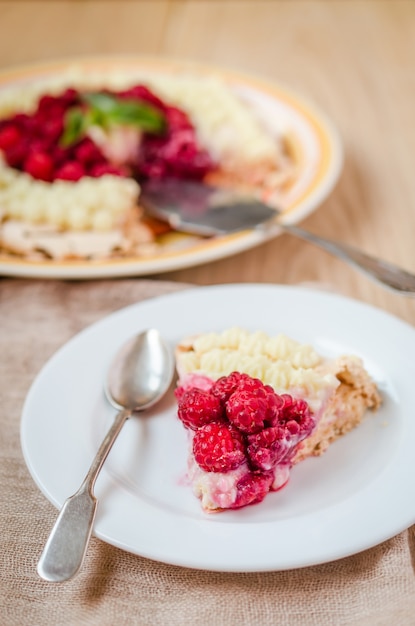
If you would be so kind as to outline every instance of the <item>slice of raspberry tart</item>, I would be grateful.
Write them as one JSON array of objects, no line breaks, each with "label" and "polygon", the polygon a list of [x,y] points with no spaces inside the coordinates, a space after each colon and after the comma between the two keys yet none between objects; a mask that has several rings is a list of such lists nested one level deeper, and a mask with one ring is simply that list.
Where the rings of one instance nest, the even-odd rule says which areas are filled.
[{"label": "slice of raspberry tart", "polygon": [[249,332],[236,327],[220,333],[210,333],[184,340],[177,346],[176,359],[179,378],[176,393],[178,404],[178,416],[188,433],[189,447],[187,473],[195,495],[201,499],[202,508],[208,512],[239,508],[262,501],[270,491],[277,491],[287,484],[293,466],[308,457],[321,455],[331,443],[360,424],[368,409],[375,409],[382,403],[379,392],[359,357],[344,355],[332,360],[323,358],[311,346],[299,343],[282,334],[272,337],[262,332]]}]

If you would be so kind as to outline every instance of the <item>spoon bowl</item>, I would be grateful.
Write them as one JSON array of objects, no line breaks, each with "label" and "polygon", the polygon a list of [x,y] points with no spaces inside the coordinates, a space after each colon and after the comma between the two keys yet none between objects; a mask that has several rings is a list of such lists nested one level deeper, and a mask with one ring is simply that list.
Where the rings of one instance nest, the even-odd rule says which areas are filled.
[{"label": "spoon bowl", "polygon": [[105,389],[106,397],[112,405],[119,410],[129,409],[133,412],[138,412],[148,409],[159,401],[169,388],[172,380],[174,365],[171,351],[162,340],[157,330],[151,329],[128,340],[119,350],[115,356],[109,369]]},{"label": "spoon bowl", "polygon": [[105,387],[106,396],[110,402],[119,412],[105,437],[78,491],[66,500],[51,532],[38,563],[37,570],[40,577],[50,582],[62,582],[70,579],[78,573],[82,565],[92,531],[98,502],[93,492],[95,481],[117,437],[128,418],[155,405],[165,395],[171,384],[174,372],[174,360],[172,352],[155,329],[149,329],[128,340],[116,354],[110,366]]}]

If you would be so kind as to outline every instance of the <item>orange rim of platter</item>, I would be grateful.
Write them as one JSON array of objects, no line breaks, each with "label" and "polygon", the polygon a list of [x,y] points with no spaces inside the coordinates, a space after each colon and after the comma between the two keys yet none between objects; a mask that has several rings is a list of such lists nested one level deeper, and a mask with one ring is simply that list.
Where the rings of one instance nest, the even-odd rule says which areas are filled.
[{"label": "orange rim of platter", "polygon": [[[319,145],[320,153],[318,163],[312,181],[296,200],[284,211],[285,215],[290,214],[309,197],[317,191],[331,169],[333,153],[333,139],[338,142],[334,128],[328,129],[331,124],[320,111],[316,111],[313,105],[281,84],[230,69],[203,63],[159,57],[133,56],[112,56],[110,57],[74,57],[48,62],[41,62],[0,71],[0,89],[28,79],[44,79],[53,77],[72,66],[81,66],[83,71],[100,72],[117,69],[126,70],[154,70],[158,72],[180,73],[193,70],[208,76],[214,74],[219,75],[231,84],[243,84],[276,99],[292,108],[304,118],[312,129]],[[244,240],[247,236],[246,232],[204,240],[202,245],[198,243],[179,251],[167,251],[153,257],[129,257],[89,260],[26,260],[19,257],[3,256],[0,252],[0,263],[30,267],[71,268],[121,266],[134,264],[137,269],[140,263],[144,265],[153,260],[183,258],[200,250],[210,250],[218,247],[222,248],[225,242]],[[300,165],[305,160],[301,146],[296,144],[294,147],[296,163]],[[334,166],[340,170],[340,162]]]}]

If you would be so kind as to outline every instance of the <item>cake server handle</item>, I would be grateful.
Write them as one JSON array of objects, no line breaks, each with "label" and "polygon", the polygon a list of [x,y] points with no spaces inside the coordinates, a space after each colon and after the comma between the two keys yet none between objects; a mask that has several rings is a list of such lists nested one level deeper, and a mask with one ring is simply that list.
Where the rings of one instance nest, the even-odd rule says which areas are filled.
[{"label": "cake server handle", "polygon": [[371,278],[394,290],[407,295],[415,295],[415,275],[393,264],[369,255],[349,245],[329,240],[321,237],[294,225],[279,223],[283,231],[293,235],[316,245],[324,249],[328,252],[352,265],[363,272]]}]

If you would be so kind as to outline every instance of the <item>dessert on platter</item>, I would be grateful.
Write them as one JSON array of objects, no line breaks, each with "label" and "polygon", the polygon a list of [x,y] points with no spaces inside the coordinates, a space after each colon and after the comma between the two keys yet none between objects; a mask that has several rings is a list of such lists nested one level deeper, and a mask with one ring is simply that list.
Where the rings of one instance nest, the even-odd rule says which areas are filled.
[{"label": "dessert on platter", "polygon": [[[84,73],[74,68],[57,77],[16,85],[0,90],[0,250],[29,259],[86,259],[138,257],[151,257],[159,252],[159,239],[169,231],[169,227],[146,216],[140,204],[140,182],[148,178],[173,177],[203,180],[217,185],[237,187],[251,192],[277,205],[283,190],[295,178],[295,163],[290,153],[284,133],[270,133],[262,118],[218,76],[202,76],[185,74]],[[187,244],[172,238],[172,248]]]},{"label": "dessert on platter", "polygon": [[196,496],[201,499],[202,508],[208,512],[239,508],[262,501],[270,491],[276,491],[287,485],[292,467],[309,457],[322,455],[331,443],[359,425],[369,409],[376,410],[382,401],[379,392],[360,358],[352,355],[342,355],[335,359],[322,358],[310,345],[302,344],[282,334],[270,336],[263,332],[251,332],[238,328],[231,328],[219,333],[207,333],[183,340],[177,347],[176,354],[178,377],[176,392],[179,418],[187,430],[189,442],[188,477]]}]

